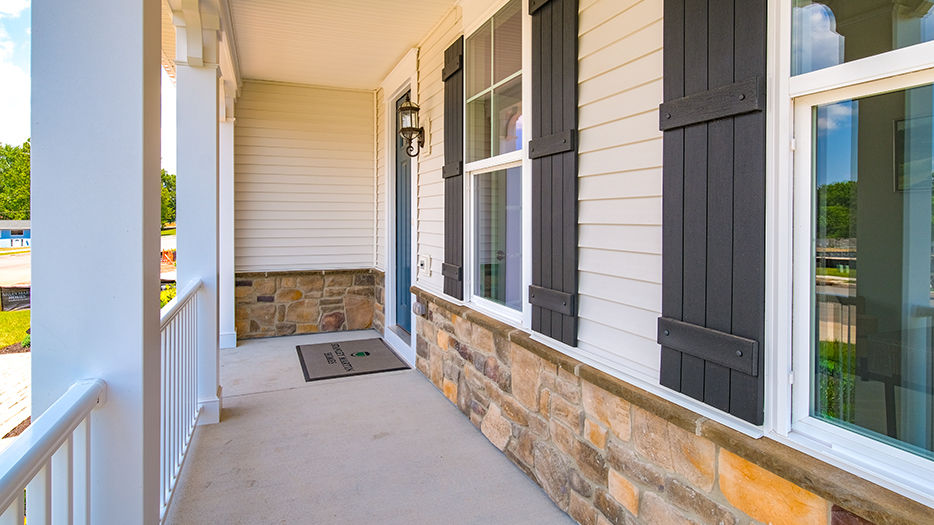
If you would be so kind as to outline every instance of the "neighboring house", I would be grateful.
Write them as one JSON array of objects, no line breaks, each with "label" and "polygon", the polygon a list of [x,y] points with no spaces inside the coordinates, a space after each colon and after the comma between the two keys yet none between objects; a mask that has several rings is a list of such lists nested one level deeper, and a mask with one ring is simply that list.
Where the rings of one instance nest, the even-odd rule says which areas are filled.
[{"label": "neighboring house", "polygon": [[31,228],[29,220],[0,220],[0,248],[21,247],[26,247],[30,246],[31,238]]},{"label": "neighboring house", "polygon": [[[199,423],[217,422],[222,401],[217,350],[244,338],[374,327],[563,509],[581,523],[678,522],[846,523],[859,517],[878,523],[929,522],[934,512],[934,311],[931,296],[934,16],[927,1],[510,0],[325,1],[167,0],[161,16],[151,1],[132,0],[91,8],[80,2],[33,5],[33,220],[42,231],[44,249],[33,254],[33,361],[33,405],[38,415],[81,378],[99,377],[109,389],[92,427],[93,514],[104,524],[151,521],[172,485],[159,482],[160,332],[155,306],[159,228],[159,79],[155,69],[160,59],[177,81],[178,283],[196,283]],[[399,137],[398,110],[407,97],[419,106],[425,142],[414,158]],[[108,240],[108,257],[82,257],[87,223]]]}]

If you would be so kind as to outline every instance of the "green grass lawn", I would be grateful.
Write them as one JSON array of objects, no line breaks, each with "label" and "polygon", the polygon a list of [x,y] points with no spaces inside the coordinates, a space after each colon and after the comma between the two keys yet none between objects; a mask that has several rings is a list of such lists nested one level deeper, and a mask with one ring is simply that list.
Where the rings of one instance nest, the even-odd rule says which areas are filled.
[{"label": "green grass lawn", "polygon": [[846,268],[842,270],[837,268],[816,268],[816,274],[820,276],[822,275],[827,276],[850,278],[856,278],[856,270],[852,269]]},{"label": "green grass lawn", "polygon": [[22,342],[27,335],[26,331],[30,328],[30,310],[19,310],[21,311],[4,312],[0,312],[0,349],[13,344]]},{"label": "green grass lawn", "polygon": [[176,228],[173,228],[169,229],[165,229],[161,230],[161,235],[163,236],[172,235],[176,235]]}]

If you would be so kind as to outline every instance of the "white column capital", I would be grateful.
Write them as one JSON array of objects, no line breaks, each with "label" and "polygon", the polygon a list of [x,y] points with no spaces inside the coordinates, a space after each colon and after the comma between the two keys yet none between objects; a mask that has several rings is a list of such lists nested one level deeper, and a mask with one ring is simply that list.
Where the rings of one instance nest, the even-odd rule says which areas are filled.
[{"label": "white column capital", "polygon": [[216,0],[168,0],[176,30],[176,63],[189,65],[193,67],[214,66],[219,65],[218,46],[220,26],[219,6]]}]

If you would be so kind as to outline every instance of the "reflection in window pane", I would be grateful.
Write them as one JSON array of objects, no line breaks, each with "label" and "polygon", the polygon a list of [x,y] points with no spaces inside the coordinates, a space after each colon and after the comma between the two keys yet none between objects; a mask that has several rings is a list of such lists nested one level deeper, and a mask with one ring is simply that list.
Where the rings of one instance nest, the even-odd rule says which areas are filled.
[{"label": "reflection in window pane", "polygon": [[521,168],[515,167],[476,175],[475,194],[475,243],[474,294],[514,309],[521,310]]},{"label": "reflection in window pane", "polygon": [[934,9],[929,2],[906,2],[899,0],[857,0],[814,2],[809,0],[798,0],[793,8],[792,49],[792,74],[797,75],[924,42],[934,40]]},{"label": "reflection in window pane", "polygon": [[521,86],[521,76],[515,78],[498,88],[494,89],[493,102],[496,115],[495,126],[496,140],[493,153],[495,155],[516,151],[522,148],[522,130],[521,113],[522,109]]},{"label": "reflection in window pane", "polygon": [[491,156],[491,118],[492,114],[491,99],[491,94],[488,92],[466,104],[466,110],[466,161],[470,162],[487,158]]},{"label": "reflection in window pane", "polygon": [[465,44],[466,74],[465,83],[466,97],[469,98],[490,87],[491,83],[491,69],[492,53],[491,28],[489,24],[484,24],[477,31],[467,38]]},{"label": "reflection in window pane", "polygon": [[517,1],[512,1],[494,15],[493,21],[494,27],[494,47],[493,51],[494,83],[498,83],[521,69],[522,36],[521,31],[521,3]]},{"label": "reflection in window pane", "polygon": [[930,85],[911,89],[816,107],[814,111],[815,257],[813,383],[812,415],[924,456],[934,457],[934,302],[932,294],[934,279],[934,192],[931,185],[934,174],[934,119],[934,91]]}]

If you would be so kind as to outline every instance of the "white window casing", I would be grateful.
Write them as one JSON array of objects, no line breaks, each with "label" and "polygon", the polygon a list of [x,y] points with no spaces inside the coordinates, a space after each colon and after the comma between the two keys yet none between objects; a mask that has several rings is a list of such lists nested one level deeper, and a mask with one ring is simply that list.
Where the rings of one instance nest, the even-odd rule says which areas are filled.
[{"label": "white window casing", "polygon": [[923,43],[791,77],[791,1],[772,0],[769,12],[769,80],[767,160],[766,267],[766,424],[763,428],[767,436],[842,469],[927,505],[934,506],[931,481],[934,477],[934,462],[811,416],[813,365],[811,354],[812,277],[811,262],[814,239],[812,231],[812,107],[934,83],[934,42]]}]

